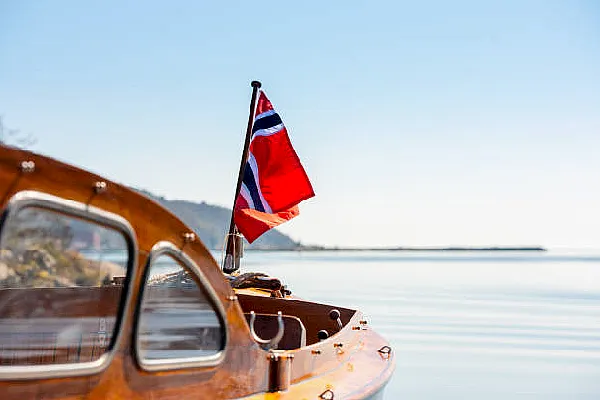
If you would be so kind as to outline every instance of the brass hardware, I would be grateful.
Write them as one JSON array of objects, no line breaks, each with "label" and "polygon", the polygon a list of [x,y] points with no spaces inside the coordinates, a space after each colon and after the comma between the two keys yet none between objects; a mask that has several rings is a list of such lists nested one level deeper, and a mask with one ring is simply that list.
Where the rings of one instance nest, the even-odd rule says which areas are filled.
[{"label": "brass hardware", "polygon": [[281,311],[278,311],[277,318],[278,326],[278,330],[276,334],[273,338],[269,339],[262,339],[256,334],[254,326],[256,315],[254,311],[250,311],[250,320],[249,322],[251,334],[254,340],[265,350],[276,349],[278,344],[281,340],[283,336],[284,332],[284,323]]},{"label": "brass hardware", "polygon": [[329,313],[329,318],[334,321],[335,321],[337,325],[338,331],[342,330],[343,326],[342,322],[341,321],[341,313],[336,309],[332,309]]},{"label": "brass hardware", "polygon": [[317,355],[321,354],[321,350],[317,349],[316,350],[312,350],[311,352],[312,353],[310,354]]},{"label": "brass hardware", "polygon": [[21,172],[26,173],[30,173],[34,171],[35,169],[35,162],[33,161],[22,161],[20,165]]},{"label": "brass hardware", "polygon": [[361,330],[361,327],[359,326],[352,326],[352,330]]},{"label": "brass hardware", "polygon": [[317,334],[317,336],[320,342],[321,341],[325,340],[329,337],[329,333],[325,330],[320,330]]},{"label": "brass hardware", "polygon": [[363,325],[367,325],[367,321],[365,320],[361,320],[360,319],[359,324]]},{"label": "brass hardware", "polygon": [[328,389],[327,389],[319,395],[319,398],[323,400],[334,400],[334,393],[332,390]]},{"label": "brass hardware", "polygon": [[107,188],[107,185],[105,181],[98,181],[94,183],[94,190],[96,194],[98,194],[106,192]]},{"label": "brass hardware", "polygon": [[273,392],[284,391],[288,389],[291,381],[291,363],[294,357],[293,354],[278,354],[270,352],[268,356],[269,364],[269,374],[268,391]]},{"label": "brass hardware", "polygon": [[387,345],[385,345],[380,348],[380,349],[377,350],[384,359],[388,359],[391,355],[392,350],[390,346]]},{"label": "brass hardware", "polygon": [[196,235],[192,232],[185,232],[183,235],[184,244],[185,243],[190,243],[195,241],[196,237]]},{"label": "brass hardware", "polygon": [[244,243],[243,236],[238,233],[230,233],[226,235],[224,243],[224,249],[226,249],[224,256],[222,260],[222,267],[223,271],[227,274],[232,274],[237,271],[239,271],[240,266],[241,258],[243,258],[244,247]]}]

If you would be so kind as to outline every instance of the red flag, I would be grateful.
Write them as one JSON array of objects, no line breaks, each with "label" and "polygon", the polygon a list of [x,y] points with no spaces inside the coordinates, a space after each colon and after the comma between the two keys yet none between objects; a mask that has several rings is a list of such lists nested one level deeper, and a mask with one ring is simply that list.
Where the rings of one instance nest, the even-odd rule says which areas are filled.
[{"label": "red flag", "polygon": [[239,230],[250,243],[268,230],[299,215],[298,203],[314,196],[314,191],[297,155],[292,146],[285,127],[262,90],[259,97],[255,115],[250,146],[239,196],[236,200],[234,210],[234,221]]}]

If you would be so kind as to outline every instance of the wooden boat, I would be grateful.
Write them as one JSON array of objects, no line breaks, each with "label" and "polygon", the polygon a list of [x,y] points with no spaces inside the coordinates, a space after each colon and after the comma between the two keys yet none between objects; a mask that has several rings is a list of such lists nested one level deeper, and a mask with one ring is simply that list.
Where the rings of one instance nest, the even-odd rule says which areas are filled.
[{"label": "wooden boat", "polygon": [[0,265],[0,399],[233,399],[355,399],[380,398],[394,368],[394,356],[388,342],[371,329],[360,311],[302,300],[281,289],[247,288],[234,289],[206,247],[185,224],[160,205],[133,190],[70,165],[20,149],[0,146],[0,183],[2,202]]}]

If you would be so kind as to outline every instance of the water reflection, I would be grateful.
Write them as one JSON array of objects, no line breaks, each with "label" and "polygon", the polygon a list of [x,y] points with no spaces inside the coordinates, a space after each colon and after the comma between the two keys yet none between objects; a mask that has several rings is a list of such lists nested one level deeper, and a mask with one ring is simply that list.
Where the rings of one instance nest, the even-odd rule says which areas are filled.
[{"label": "water reflection", "polygon": [[385,399],[503,399],[524,398],[547,399],[599,399],[600,392],[600,251],[580,254],[575,251],[519,254],[479,253],[471,254],[380,252],[247,252],[244,259],[246,271],[263,271],[283,279],[295,295],[336,305],[360,309],[366,313],[372,326],[389,340],[396,351],[397,369],[386,391]]}]

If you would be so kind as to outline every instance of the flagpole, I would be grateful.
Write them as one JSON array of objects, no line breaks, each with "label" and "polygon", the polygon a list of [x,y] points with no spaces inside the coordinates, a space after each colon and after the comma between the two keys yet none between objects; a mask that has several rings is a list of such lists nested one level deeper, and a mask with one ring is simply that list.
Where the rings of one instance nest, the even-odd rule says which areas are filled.
[{"label": "flagpole", "polygon": [[262,85],[260,81],[251,81],[252,92],[245,141],[239,168],[237,184],[233,203],[229,229],[228,235],[226,237],[226,253],[224,259],[222,268],[225,273],[231,273],[239,268],[239,259],[236,254],[241,249],[237,248],[242,246],[242,240],[236,240],[237,230],[234,219],[235,204],[240,192],[246,163],[247,161],[256,107],[257,94]]}]

